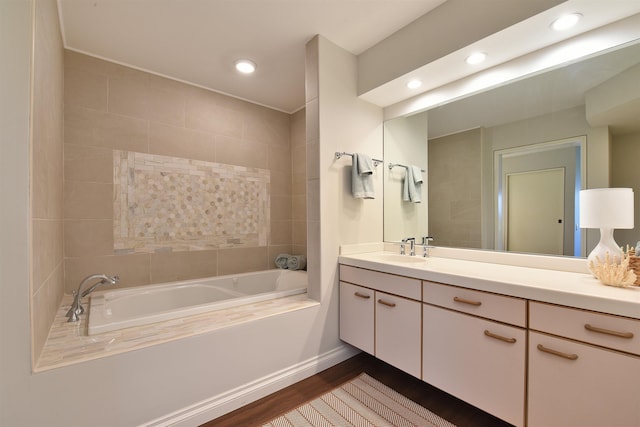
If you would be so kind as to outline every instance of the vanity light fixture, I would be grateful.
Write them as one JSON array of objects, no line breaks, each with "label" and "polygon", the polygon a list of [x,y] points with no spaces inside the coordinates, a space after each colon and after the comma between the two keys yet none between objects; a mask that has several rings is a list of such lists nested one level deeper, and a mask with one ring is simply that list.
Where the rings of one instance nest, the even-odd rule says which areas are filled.
[{"label": "vanity light fixture", "polygon": [[410,89],[416,89],[422,86],[422,81],[418,79],[412,79],[407,83],[407,87]]},{"label": "vanity light fixture", "polygon": [[471,65],[475,65],[483,62],[486,58],[487,57],[487,53],[483,52],[475,52],[468,56],[465,60],[466,63]]},{"label": "vanity light fixture", "polygon": [[235,67],[238,72],[245,74],[250,74],[254,72],[256,68],[256,64],[252,61],[245,59],[240,59],[235,62]]},{"label": "vanity light fixture", "polygon": [[613,229],[634,229],[634,193],[632,188],[601,188],[597,189],[580,190],[579,199],[580,228],[600,228],[600,241],[588,257],[588,263],[592,261],[597,265],[596,256],[604,264],[607,252],[611,261],[617,264],[621,263],[622,250],[613,237]]},{"label": "vanity light fixture", "polygon": [[550,26],[553,30],[557,31],[561,31],[566,30],[575,26],[582,16],[580,13],[571,13],[562,16],[553,21]]}]

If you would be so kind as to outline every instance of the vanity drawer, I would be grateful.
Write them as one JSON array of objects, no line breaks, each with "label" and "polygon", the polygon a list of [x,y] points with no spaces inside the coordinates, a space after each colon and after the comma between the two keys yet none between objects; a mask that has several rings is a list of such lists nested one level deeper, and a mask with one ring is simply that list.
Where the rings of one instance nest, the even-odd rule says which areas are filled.
[{"label": "vanity drawer", "polygon": [[423,281],[423,301],[427,303],[490,319],[515,325],[517,326],[526,327],[526,300],[479,291],[426,281]]},{"label": "vanity drawer", "polygon": [[611,315],[537,302],[530,302],[529,315],[530,329],[548,333],[588,343],[640,355],[640,320]]},{"label": "vanity drawer", "polygon": [[421,299],[421,291],[420,280],[391,274],[378,272],[344,265],[340,265],[340,280],[346,282],[352,283],[388,293],[420,301]]}]

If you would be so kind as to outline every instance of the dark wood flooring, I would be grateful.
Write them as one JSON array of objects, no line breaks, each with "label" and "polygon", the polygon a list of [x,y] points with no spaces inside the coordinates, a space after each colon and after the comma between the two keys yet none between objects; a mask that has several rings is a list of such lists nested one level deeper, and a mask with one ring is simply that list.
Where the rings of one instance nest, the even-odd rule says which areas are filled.
[{"label": "dark wood flooring", "polygon": [[244,427],[259,426],[327,392],[364,372],[435,413],[460,427],[506,427],[510,425],[407,374],[365,353],[361,353],[345,361],[315,375],[230,413],[206,423],[200,427]]}]

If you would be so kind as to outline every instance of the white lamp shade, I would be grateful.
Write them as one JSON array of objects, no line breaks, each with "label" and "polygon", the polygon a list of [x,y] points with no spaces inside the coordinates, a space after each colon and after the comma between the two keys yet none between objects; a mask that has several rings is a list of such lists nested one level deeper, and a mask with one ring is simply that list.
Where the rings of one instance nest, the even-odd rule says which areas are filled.
[{"label": "white lamp shade", "polygon": [[580,228],[634,229],[634,196],[633,189],[629,188],[599,188],[580,191]]}]

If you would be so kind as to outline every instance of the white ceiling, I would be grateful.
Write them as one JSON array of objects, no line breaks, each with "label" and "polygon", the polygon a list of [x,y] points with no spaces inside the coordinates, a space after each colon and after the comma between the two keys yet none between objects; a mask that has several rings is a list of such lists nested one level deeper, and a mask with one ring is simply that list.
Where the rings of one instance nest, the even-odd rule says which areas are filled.
[{"label": "white ceiling", "polygon": [[[293,112],[304,105],[304,65],[305,45],[315,34],[320,34],[350,52],[357,55],[444,2],[446,0],[58,0],[64,44],[66,48],[204,87],[287,112]],[[257,63],[257,71],[251,76],[239,75],[233,68],[234,60],[247,57]]]}]

